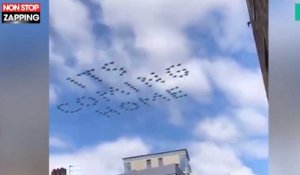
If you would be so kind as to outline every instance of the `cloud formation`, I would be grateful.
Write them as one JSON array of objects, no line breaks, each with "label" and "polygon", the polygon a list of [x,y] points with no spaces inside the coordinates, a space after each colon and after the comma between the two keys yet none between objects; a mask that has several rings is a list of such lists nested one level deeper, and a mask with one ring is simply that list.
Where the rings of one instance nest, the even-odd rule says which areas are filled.
[{"label": "cloud formation", "polygon": [[70,144],[60,138],[56,137],[50,137],[49,142],[50,149],[51,148],[65,149],[70,147]]},{"label": "cloud formation", "polygon": [[50,156],[50,171],[55,168],[66,167],[64,168],[69,168],[70,165],[75,167],[73,174],[88,174],[93,175],[104,174],[108,174],[115,175],[123,173],[123,169],[122,158],[132,156],[145,154],[149,153],[149,147],[138,138],[120,138],[110,142],[106,142],[95,146],[87,147],[83,148],[72,153],[64,154],[55,154]]},{"label": "cloud formation", "polygon": [[50,104],[55,103],[57,98],[57,95],[55,90],[53,86],[54,85],[49,85],[49,98]]},{"label": "cloud formation", "polygon": [[195,130],[195,134],[203,138],[214,141],[218,142],[229,143],[237,140],[240,136],[240,134],[236,126],[230,119],[230,118],[223,116],[222,116],[215,118],[209,117],[199,122]]},{"label": "cloud formation", "polygon": [[254,175],[254,172],[248,167],[244,165],[234,151],[229,147],[225,146],[220,146],[214,143],[210,142],[200,142],[192,145],[191,150],[191,155],[193,155],[191,162],[192,168],[193,166],[194,171],[198,173],[198,175],[204,174],[207,175],[222,175],[226,174],[235,175]]},{"label": "cloud formation", "polygon": [[212,79],[215,85],[224,92],[233,105],[238,106],[249,106],[260,107],[267,108],[267,101],[265,91],[263,91],[264,87],[262,77],[259,68],[252,70],[244,67],[239,64],[231,59],[224,58],[212,62],[208,62],[207,68],[209,73],[209,75]]}]

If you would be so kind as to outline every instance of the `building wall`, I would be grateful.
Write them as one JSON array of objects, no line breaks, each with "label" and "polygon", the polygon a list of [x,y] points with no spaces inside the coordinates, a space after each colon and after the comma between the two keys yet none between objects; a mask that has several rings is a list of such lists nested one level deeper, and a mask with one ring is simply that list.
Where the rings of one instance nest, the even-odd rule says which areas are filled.
[{"label": "building wall", "polygon": [[179,166],[172,164],[174,165],[170,165],[154,168],[141,170],[139,171],[134,171],[123,174],[121,175],[186,175],[177,167]]},{"label": "building wall", "polygon": [[146,161],[150,159],[151,161],[151,167],[159,167],[159,163],[158,159],[161,158],[163,158],[163,165],[179,164],[179,155],[169,155],[167,156],[147,158],[148,157],[137,160],[131,161],[131,169],[137,171],[142,170],[147,168],[147,164]]},{"label": "building wall", "polygon": [[268,49],[268,0],[247,0],[247,3],[250,19],[251,24],[256,45],[258,55],[261,69],[265,86],[267,97],[268,95],[268,74],[269,70],[268,69],[269,66]]},{"label": "building wall", "polygon": [[180,158],[179,160],[180,155],[175,155],[177,156],[167,156],[163,158],[163,161],[164,165],[179,164],[180,160]]}]

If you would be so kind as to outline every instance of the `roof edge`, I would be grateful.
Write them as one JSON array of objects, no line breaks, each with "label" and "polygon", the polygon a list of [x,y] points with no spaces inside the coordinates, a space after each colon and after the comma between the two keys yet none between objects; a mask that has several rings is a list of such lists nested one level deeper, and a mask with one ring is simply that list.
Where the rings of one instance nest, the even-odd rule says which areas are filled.
[{"label": "roof edge", "polygon": [[188,152],[186,148],[184,148],[182,149],[174,150],[170,151],[160,152],[147,154],[136,156],[134,156],[122,158],[124,160],[136,158],[148,156],[158,155],[161,154],[170,153],[174,152],[185,151],[189,161],[190,159]]}]

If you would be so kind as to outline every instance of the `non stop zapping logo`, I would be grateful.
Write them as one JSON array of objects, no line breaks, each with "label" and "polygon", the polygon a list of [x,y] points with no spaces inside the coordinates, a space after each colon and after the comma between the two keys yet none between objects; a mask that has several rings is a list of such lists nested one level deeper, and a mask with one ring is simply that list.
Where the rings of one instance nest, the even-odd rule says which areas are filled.
[{"label": "non stop zapping logo", "polygon": [[15,24],[24,23],[40,23],[40,3],[2,3],[2,23],[11,23]]}]

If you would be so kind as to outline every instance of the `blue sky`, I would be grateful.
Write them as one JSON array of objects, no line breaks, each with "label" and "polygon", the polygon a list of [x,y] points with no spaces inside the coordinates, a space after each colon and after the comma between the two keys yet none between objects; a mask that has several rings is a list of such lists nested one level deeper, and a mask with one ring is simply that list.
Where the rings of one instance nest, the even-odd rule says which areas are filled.
[{"label": "blue sky", "polygon": [[[267,102],[251,29],[247,26],[248,18],[246,2],[238,0],[204,0],[200,2],[195,0],[184,2],[180,0],[151,1],[115,0],[92,0],[86,1],[72,0],[50,1],[50,4],[50,142],[50,168],[72,165],[80,166],[80,172],[92,174],[115,174],[122,173],[122,157],[183,148],[187,148],[190,154],[192,167],[195,174],[216,175],[229,173],[233,175],[266,175],[268,162],[268,125]],[[152,82],[151,88],[136,78],[141,77],[151,78],[153,72],[165,82]],[[109,118],[99,115],[94,111],[105,111],[106,107],[119,111],[120,115],[111,114]],[[110,86],[119,89],[107,101],[98,95],[109,91]],[[93,74],[103,81],[98,82],[86,75],[78,76],[76,75],[90,69],[94,69]],[[96,105],[82,107],[75,100],[80,97],[93,98],[89,100],[80,99],[85,105],[96,100]],[[61,107],[67,110],[82,108],[78,113],[67,114],[57,109],[59,105],[66,104]],[[188,94],[182,98],[174,98],[165,91],[176,87],[177,95]],[[69,77],[87,86],[83,89],[65,79]],[[183,76],[174,78],[169,75],[166,68],[173,66],[170,71]],[[149,107],[142,104],[138,98],[149,98]],[[125,85],[127,81],[140,91],[136,92]],[[121,108],[123,102],[126,109],[138,106],[138,110],[128,111]],[[169,101],[159,97],[152,99],[155,93],[170,99]],[[111,71],[106,71],[101,67],[106,66],[111,67]],[[120,90],[129,91],[129,95],[121,94]],[[182,73],[189,71],[187,75]],[[120,75],[123,70],[127,71]]]}]

